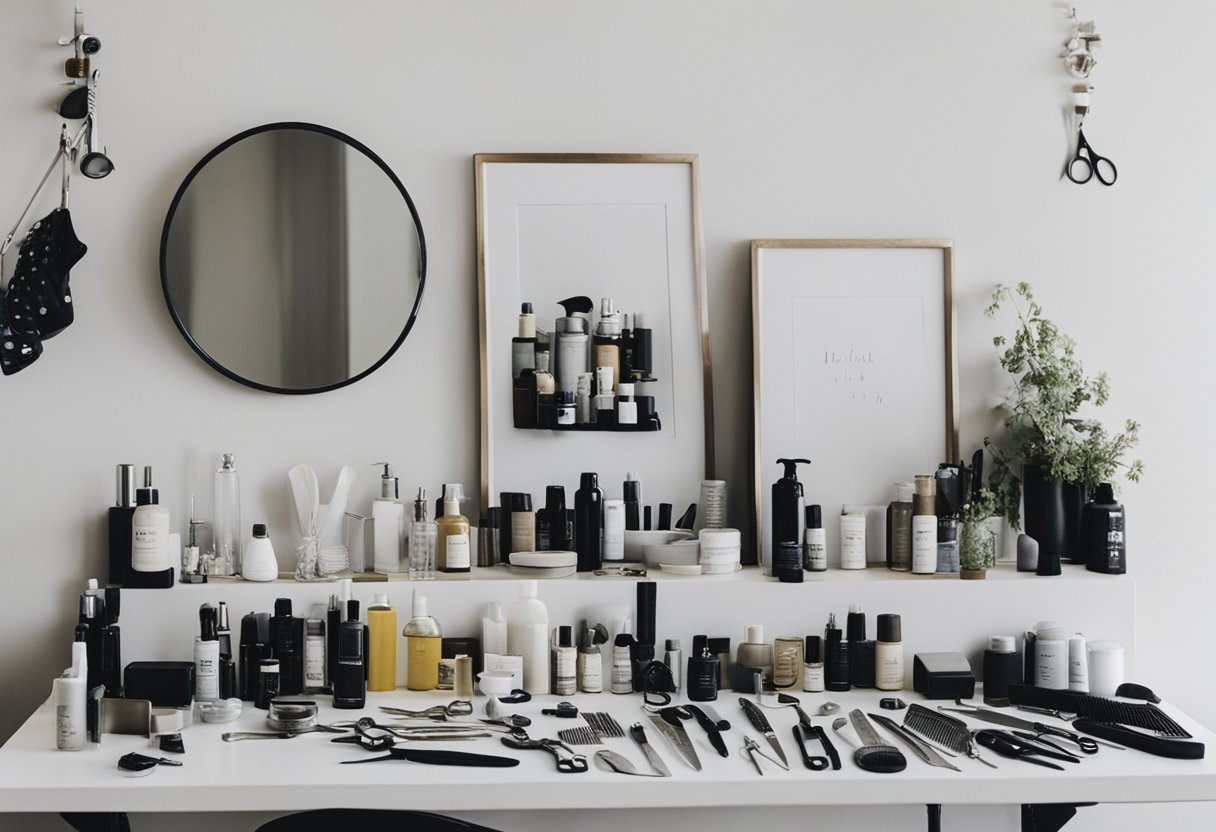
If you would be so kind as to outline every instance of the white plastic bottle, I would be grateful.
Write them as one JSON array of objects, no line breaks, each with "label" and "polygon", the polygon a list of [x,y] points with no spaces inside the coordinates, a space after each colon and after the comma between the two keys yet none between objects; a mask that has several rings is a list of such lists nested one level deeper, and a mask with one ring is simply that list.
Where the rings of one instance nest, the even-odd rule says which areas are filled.
[{"label": "white plastic bottle", "polygon": [[538,586],[535,579],[521,583],[520,598],[511,605],[507,615],[507,650],[509,654],[519,654],[523,660],[523,687],[529,694],[548,694],[550,690],[549,619],[546,606],[538,597]]},{"label": "white plastic bottle", "polygon": [[508,647],[507,624],[504,617],[501,605],[496,602],[488,602],[485,607],[485,611],[481,620],[482,628],[482,635],[481,644],[484,654],[503,655],[508,653]]},{"label": "white plastic bottle", "polygon": [[86,645],[84,641],[77,641],[72,643],[72,666],[53,682],[52,698],[55,709],[56,749],[63,751],[76,751],[84,748],[87,736],[86,725],[86,690],[87,662]]},{"label": "white plastic bottle", "polygon": [[243,556],[242,578],[249,581],[274,581],[278,575],[278,566],[272,543],[267,535],[267,527],[263,524],[254,524],[252,528],[252,537],[245,545]]},{"label": "white plastic bottle", "polygon": [[144,487],[137,490],[137,507],[132,516],[132,536],[131,567],[134,571],[148,573],[163,572],[170,567],[168,548],[170,520],[169,508],[159,505],[159,491],[152,486],[152,466],[146,466],[144,470]]},{"label": "white plastic bottle", "polygon": [[841,568],[848,570],[864,570],[866,566],[866,519],[864,515],[853,513],[842,513],[840,520],[840,544]]},{"label": "white plastic bottle", "polygon": [[399,501],[399,480],[393,475],[392,466],[388,463],[376,463],[383,466],[384,470],[381,479],[381,493],[379,498],[373,501],[372,508],[374,544],[374,571],[383,574],[401,572],[401,565],[405,526],[404,504]]},{"label": "white plastic bottle", "polygon": [[199,608],[200,634],[194,641],[195,684],[195,699],[199,701],[216,701],[219,697],[219,651],[218,628],[218,608],[206,603]]}]

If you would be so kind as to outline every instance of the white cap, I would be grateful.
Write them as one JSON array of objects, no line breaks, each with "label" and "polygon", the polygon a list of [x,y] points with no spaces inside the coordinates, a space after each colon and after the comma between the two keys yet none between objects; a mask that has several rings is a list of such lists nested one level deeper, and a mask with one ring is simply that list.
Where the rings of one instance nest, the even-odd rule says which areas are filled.
[{"label": "white cap", "polygon": [[914,497],[915,487],[914,483],[896,483],[897,502],[912,502]]},{"label": "white cap", "polygon": [[995,653],[1016,653],[1016,640],[1014,636],[1006,635],[1001,636],[991,636],[989,640],[989,645],[988,650]]},{"label": "white cap", "polygon": [[455,516],[460,514],[459,505],[465,498],[462,483],[448,483],[443,486],[444,500],[444,512],[445,516]]},{"label": "white cap", "polygon": [[538,584],[536,580],[526,580],[521,583],[520,590],[520,598],[534,598],[538,597]]},{"label": "white cap", "polygon": [[95,578],[89,578],[87,582],[87,590],[97,590],[99,585],[98,584],[98,580]]},{"label": "white cap", "polygon": [[376,593],[373,598],[373,605],[386,607],[390,606],[389,598],[387,594],[381,593]]},{"label": "white cap", "polygon": [[747,625],[745,629],[745,643],[752,644],[759,644],[764,642],[764,629],[762,625]]},{"label": "white cap", "polygon": [[428,605],[426,596],[420,595],[415,591],[413,602],[413,618],[428,617]]},{"label": "white cap", "polygon": [[497,602],[487,602],[485,608],[485,617],[494,622],[500,623],[504,621],[502,606]]}]

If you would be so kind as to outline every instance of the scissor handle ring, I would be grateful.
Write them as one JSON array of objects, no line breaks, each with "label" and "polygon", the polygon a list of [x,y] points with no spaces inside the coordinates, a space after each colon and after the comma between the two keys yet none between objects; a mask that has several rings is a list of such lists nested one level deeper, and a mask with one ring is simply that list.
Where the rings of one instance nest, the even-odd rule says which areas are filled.
[{"label": "scissor handle ring", "polygon": [[[1095,156],[1092,159],[1092,165],[1095,175],[1100,183],[1106,186],[1110,186],[1114,184],[1118,176],[1117,168],[1111,160],[1105,157]],[[1104,172],[1105,167],[1109,167],[1109,178]]]},{"label": "scissor handle ring", "polygon": [[[1094,166],[1089,159],[1082,156],[1078,153],[1070,161],[1066,169],[1066,175],[1069,180],[1076,184],[1085,184],[1093,178],[1094,174]],[[1074,167],[1081,166],[1084,172],[1084,176],[1080,177],[1074,174]]]}]

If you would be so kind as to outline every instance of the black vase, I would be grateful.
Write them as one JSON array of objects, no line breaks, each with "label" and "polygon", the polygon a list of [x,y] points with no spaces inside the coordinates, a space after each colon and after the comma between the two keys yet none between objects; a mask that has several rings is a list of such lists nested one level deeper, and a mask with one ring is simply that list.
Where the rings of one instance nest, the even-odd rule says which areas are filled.
[{"label": "black vase", "polygon": [[[1062,482],[1047,477],[1037,465],[1025,464],[1022,469],[1023,521],[1025,532],[1038,543],[1040,560],[1046,555],[1053,559],[1062,557],[1067,549],[1067,531],[1065,505]],[[1078,509],[1077,534],[1079,541],[1079,513]]]},{"label": "black vase", "polygon": [[1082,543],[1082,514],[1087,498],[1086,490],[1083,485],[1076,483],[1061,483],[1061,495],[1064,517],[1064,545],[1060,553],[1062,562],[1085,565],[1086,559]]}]

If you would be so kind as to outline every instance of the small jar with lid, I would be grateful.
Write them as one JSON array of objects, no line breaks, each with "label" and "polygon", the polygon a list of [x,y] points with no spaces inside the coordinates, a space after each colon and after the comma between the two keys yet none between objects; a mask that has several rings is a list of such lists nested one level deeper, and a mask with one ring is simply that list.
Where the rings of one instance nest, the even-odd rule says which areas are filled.
[{"label": "small jar with lid", "polygon": [[269,710],[271,700],[278,696],[280,688],[280,665],[278,659],[264,659],[260,661],[255,698],[255,707],[264,710]]}]

